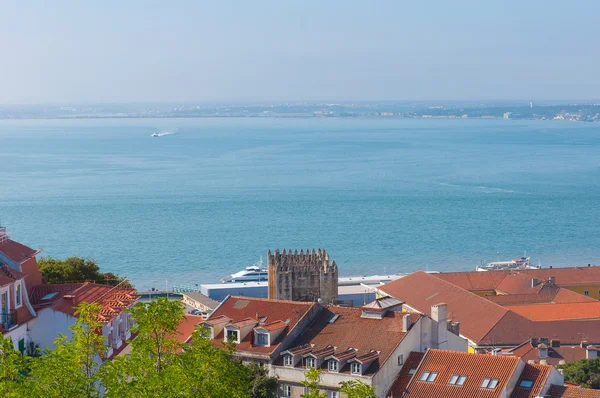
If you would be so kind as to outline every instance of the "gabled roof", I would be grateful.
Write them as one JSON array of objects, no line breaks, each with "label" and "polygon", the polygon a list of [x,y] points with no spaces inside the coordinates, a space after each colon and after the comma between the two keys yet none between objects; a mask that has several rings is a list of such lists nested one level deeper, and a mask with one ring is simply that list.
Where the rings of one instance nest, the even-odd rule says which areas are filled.
[{"label": "gabled roof", "polygon": [[177,330],[176,338],[178,342],[182,343],[186,343],[193,333],[200,322],[201,323],[203,321],[203,317],[200,315],[184,314],[184,320],[178,325]]},{"label": "gabled roof", "polygon": [[546,397],[551,398],[600,398],[600,390],[589,389],[552,385]]},{"label": "gabled roof", "polygon": [[382,311],[402,304],[402,301],[392,297],[388,296],[376,299],[375,300],[360,307],[362,309],[373,311]]},{"label": "gabled roof", "polygon": [[[540,396],[552,369],[551,365],[531,364],[527,363],[523,369],[515,387],[510,397],[511,398],[532,398]],[[525,388],[519,387],[522,380],[529,380],[533,381],[533,386],[530,388]]]},{"label": "gabled roof", "polygon": [[[461,288],[434,275],[419,271],[379,287],[380,290],[403,301],[412,308],[423,313],[430,315],[432,305],[442,302],[446,302],[448,309],[448,318],[455,322],[460,322],[460,333],[473,341],[481,342],[510,311],[477,295]],[[515,321],[521,320],[517,315]]]},{"label": "gabled roof", "polygon": [[39,251],[32,249],[27,246],[15,241],[9,239],[5,239],[0,241],[0,252],[19,264],[36,255]]},{"label": "gabled roof", "polygon": [[494,289],[498,292],[502,292],[508,294],[538,294],[544,287],[548,285],[545,281],[539,281],[532,286],[532,277],[524,273],[517,271],[510,271],[504,278]]},{"label": "gabled roof", "polygon": [[533,361],[539,363],[541,359],[545,360],[547,364],[556,366],[562,361],[567,362],[571,362],[587,358],[586,357],[586,349],[581,347],[581,345],[562,345],[559,347],[548,347],[548,355],[544,358],[539,358],[539,350],[528,340],[522,344],[511,349],[503,350],[506,354],[519,357],[526,362]]},{"label": "gabled roof", "polygon": [[[469,398],[484,397],[488,398],[501,397],[509,381],[517,369],[520,359],[515,357],[465,353],[452,351],[430,349],[426,353],[412,379],[407,386],[404,398],[461,397]],[[490,378],[499,379],[498,384],[493,390],[481,389],[481,384],[484,378]],[[467,377],[462,386],[448,385],[452,375],[462,375]],[[437,376],[433,382],[419,381],[424,372],[438,372]]]},{"label": "gabled roof", "polygon": [[[327,306],[318,316],[313,323],[294,340],[289,351],[293,351],[298,347],[309,347],[311,352],[319,352],[325,349],[336,348],[326,356],[344,354],[346,361],[356,357],[363,363],[374,361],[367,369],[363,369],[363,373],[372,374],[376,372],[380,365],[384,363],[408,333],[402,331],[402,317],[405,313],[394,311],[388,311],[382,319],[360,317],[362,312],[359,308],[351,308],[332,306]],[[421,315],[412,313],[413,324],[418,321]],[[353,349],[354,353],[348,353],[349,349]],[[344,372],[348,369],[340,369],[340,372]],[[326,365],[322,370],[327,371]]]},{"label": "gabled roof", "polygon": [[412,377],[409,373],[411,369],[417,369],[425,354],[421,352],[411,352],[408,357],[405,361],[403,366],[399,374],[393,383],[387,395],[390,398],[398,398],[402,397],[402,393],[404,392]]},{"label": "gabled roof", "polygon": [[4,266],[0,266],[0,287],[12,284],[16,281],[24,279],[27,275],[12,268],[6,265],[2,265]]},{"label": "gabled roof", "polygon": [[[89,303],[100,303],[101,309],[98,320],[102,322],[109,322],[121,313],[126,309],[131,307],[139,298],[135,289],[84,282],[86,283],[48,285],[36,286],[31,296],[33,305],[38,308],[42,308],[46,306],[50,306],[55,310],[74,316],[78,305],[84,302]],[[42,299],[50,293],[58,293],[53,297],[46,301]]]},{"label": "gabled roof", "polygon": [[546,286],[537,293],[523,294],[491,295],[484,296],[486,299],[502,306],[523,305],[531,304],[554,303],[558,304],[565,303],[599,302],[591,297],[590,297],[556,286],[544,285]]},{"label": "gabled roof", "polygon": [[[247,334],[245,338],[237,345],[237,351],[241,352],[245,351],[260,354],[270,354],[275,351],[286,336],[296,325],[315,305],[315,303],[289,301],[237,296],[228,296],[214,311],[207,320],[209,324],[214,321],[223,317],[228,317],[233,324],[241,322],[248,325],[252,322],[256,325],[265,326],[279,321],[287,324],[287,328],[282,331],[275,341],[269,346],[255,346],[252,332]],[[224,333],[222,330],[213,341],[215,345],[221,345],[224,339]]]}]

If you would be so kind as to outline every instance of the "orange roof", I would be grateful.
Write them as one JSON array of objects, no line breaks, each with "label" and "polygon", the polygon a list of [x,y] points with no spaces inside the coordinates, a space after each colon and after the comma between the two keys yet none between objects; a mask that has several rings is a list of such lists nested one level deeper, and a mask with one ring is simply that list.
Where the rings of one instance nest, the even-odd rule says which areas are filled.
[{"label": "orange roof", "polygon": [[[432,305],[442,302],[447,303],[448,313],[448,318],[456,322],[460,322],[460,333],[476,342],[482,341],[485,337],[509,311],[504,308],[438,277],[422,271],[418,271],[379,287],[384,292],[405,302],[408,306],[426,314],[430,315]],[[517,341],[524,341],[523,337]]]},{"label": "orange roof", "polygon": [[528,294],[539,293],[544,287],[549,285],[544,281],[539,281],[532,287],[532,277],[524,273],[516,271],[510,271],[497,286],[495,290],[501,292],[508,294]]},{"label": "orange roof", "polygon": [[176,338],[178,342],[182,343],[186,343],[191,336],[194,331],[195,331],[196,327],[199,323],[203,321],[203,317],[200,315],[185,314],[184,320],[178,325]]},{"label": "orange roof", "polygon": [[80,284],[70,284],[48,285],[35,289],[35,304],[39,307],[45,303],[41,300],[43,292],[46,294],[54,292],[59,292],[51,301],[52,309],[74,316],[78,305],[84,302],[89,303],[100,303],[101,309],[98,320],[102,322],[108,322],[133,305],[139,298],[135,289],[125,288],[99,284],[85,282]]},{"label": "orange roof", "polygon": [[260,326],[264,329],[270,331],[281,329],[287,327],[287,325],[285,322],[281,321],[274,321],[274,322]]},{"label": "orange roof", "polygon": [[433,273],[432,275],[444,280],[469,291],[494,291],[510,271],[496,270],[498,271],[490,271],[482,272],[476,271],[460,272],[438,273]]},{"label": "orange roof", "polygon": [[600,398],[600,390],[577,388],[562,386],[552,385],[547,395],[548,398]]},{"label": "orange roof", "polygon": [[406,388],[412,377],[409,373],[411,369],[417,369],[422,359],[425,354],[421,352],[411,352],[405,362],[399,374],[393,383],[387,395],[390,398],[400,398],[402,394]]},{"label": "orange roof", "polygon": [[[470,398],[484,397],[488,398],[501,397],[506,388],[509,381],[516,370],[520,360],[519,358],[508,356],[496,356],[430,349],[426,353],[412,379],[406,389],[405,398],[430,398],[434,397],[457,398],[461,397]],[[492,378],[500,380],[494,389],[484,389],[480,387],[484,378]],[[467,377],[462,386],[449,385],[449,381],[453,375],[462,375]],[[433,382],[419,381],[424,372],[438,372],[437,376]]]},{"label": "orange roof", "polygon": [[[300,346],[311,347],[312,352],[318,352],[322,350],[335,347],[329,355],[346,353],[350,348],[354,349],[354,356],[362,362],[375,361],[367,369],[368,375],[376,372],[380,364],[384,363],[407,334],[402,331],[402,316],[406,313],[390,311],[381,319],[369,318],[362,318],[360,309],[333,306],[329,306],[322,310],[316,319],[291,345],[291,351]],[[413,324],[418,321],[420,315],[412,313]],[[341,373],[347,369],[340,369]],[[327,371],[326,366],[322,370]]]},{"label": "orange roof", "polygon": [[537,293],[523,294],[509,294],[491,295],[485,296],[485,298],[497,304],[504,306],[547,303],[569,303],[592,302],[598,302],[598,300],[569,290],[565,288],[561,288],[557,286],[544,285],[546,286]]},{"label": "orange roof", "polygon": [[[545,385],[548,377],[552,369],[551,365],[531,364],[527,363],[522,371],[519,379],[510,397],[513,398],[532,398],[540,396]],[[530,380],[534,382],[533,386],[530,388],[525,388],[519,387],[522,380]]]},{"label": "orange roof", "polygon": [[553,347],[551,343],[548,349],[548,356],[540,359],[538,349],[529,340],[524,343],[511,349],[505,350],[507,354],[519,357],[526,362],[532,360],[538,362],[542,359],[546,361],[547,364],[556,366],[562,361],[571,362],[587,358],[586,357],[586,349],[581,347],[580,345],[561,345],[557,347]]},{"label": "orange roof", "polygon": [[0,266],[0,287],[4,286],[9,285],[15,282],[15,281],[24,279],[27,275],[12,268],[6,265],[2,265],[4,266]]},{"label": "orange roof", "polygon": [[39,252],[30,248],[18,242],[14,241],[10,239],[7,239],[0,242],[0,252],[4,253],[8,257],[19,264],[32,257],[36,255]]},{"label": "orange roof", "polygon": [[592,302],[556,304],[537,304],[523,305],[507,306],[507,308],[531,320],[540,321],[563,320],[588,319],[600,319],[600,301],[594,301]]},{"label": "orange roof", "polygon": [[[287,323],[288,329],[282,331],[276,341],[270,346],[255,346],[252,332],[247,335],[237,346],[237,351],[246,351],[261,354],[270,354],[275,351],[281,342],[285,337],[295,326],[315,305],[315,303],[302,302],[235,296],[228,296],[214,311],[207,320],[208,323],[221,317],[226,316],[234,323],[247,320],[251,318],[253,322],[272,323],[276,321],[280,321]],[[220,345],[224,338],[224,334],[222,330],[213,340],[214,344]]]}]

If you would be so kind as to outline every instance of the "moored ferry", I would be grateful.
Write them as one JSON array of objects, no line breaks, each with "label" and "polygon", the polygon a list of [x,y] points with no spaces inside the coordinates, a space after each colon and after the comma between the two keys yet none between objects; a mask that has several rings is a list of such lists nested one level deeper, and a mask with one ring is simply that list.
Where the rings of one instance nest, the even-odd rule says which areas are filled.
[{"label": "moored ferry", "polygon": [[536,269],[541,267],[531,265],[531,259],[524,254],[524,256],[516,259],[511,260],[503,261],[490,262],[484,265],[481,265],[476,268],[477,271],[503,270],[518,269]]}]

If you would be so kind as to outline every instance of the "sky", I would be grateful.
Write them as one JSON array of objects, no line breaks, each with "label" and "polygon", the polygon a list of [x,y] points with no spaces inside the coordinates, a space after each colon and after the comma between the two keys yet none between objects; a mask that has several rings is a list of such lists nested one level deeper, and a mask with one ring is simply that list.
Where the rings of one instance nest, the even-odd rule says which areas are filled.
[{"label": "sky", "polygon": [[571,2],[530,0],[474,1],[334,1],[140,1],[36,1],[5,0],[0,3],[0,104],[21,104],[101,102],[128,102],[302,100],[476,100],[510,99],[527,100],[600,99],[600,22],[600,0],[579,0]]}]

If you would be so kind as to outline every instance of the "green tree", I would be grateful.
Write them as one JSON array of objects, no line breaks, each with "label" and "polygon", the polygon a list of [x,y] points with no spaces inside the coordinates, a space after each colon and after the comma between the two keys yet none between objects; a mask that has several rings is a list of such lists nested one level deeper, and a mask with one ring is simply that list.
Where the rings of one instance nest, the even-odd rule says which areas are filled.
[{"label": "green tree", "polygon": [[100,272],[100,268],[94,260],[74,256],[63,260],[48,257],[38,260],[38,266],[42,275],[48,283],[56,284],[59,283],[78,282],[93,281],[97,283],[104,283],[114,285],[124,282],[128,284],[124,279],[110,272],[104,273]]},{"label": "green tree", "polygon": [[277,398],[277,378],[268,376],[267,368],[263,365],[252,361],[248,366],[251,374],[251,388],[250,393],[252,398]]},{"label": "green tree", "polygon": [[98,303],[82,303],[75,313],[78,318],[76,323],[71,327],[72,335],[70,339],[64,335],[59,335],[54,344],[54,350],[46,350],[42,356],[36,358],[32,358],[30,371],[22,386],[21,396],[30,397],[65,398],[94,397],[100,396],[98,385],[96,381],[95,374],[99,368],[100,358],[104,349],[103,338],[99,330],[102,324],[96,321],[101,308]]},{"label": "green tree", "polygon": [[578,384],[584,388],[589,388],[600,389],[600,358],[596,358],[594,359],[585,359],[564,364],[557,367],[562,370],[563,368],[565,380],[573,383]]},{"label": "green tree", "polygon": [[26,358],[19,351],[15,350],[13,342],[11,338],[4,337],[4,335],[0,333],[0,396],[10,398],[15,397],[19,397],[19,385],[23,381],[27,366]]},{"label": "green tree", "polygon": [[300,397],[304,398],[326,398],[326,394],[320,391],[319,387],[321,376],[321,370],[316,368],[312,368],[307,371],[305,375],[305,380],[301,383],[307,388],[307,392]]},{"label": "green tree", "polygon": [[340,391],[345,394],[346,398],[377,398],[374,387],[363,382],[359,380],[352,380],[350,381],[341,382],[340,385],[341,386]]}]

